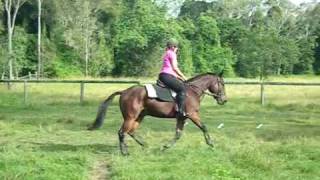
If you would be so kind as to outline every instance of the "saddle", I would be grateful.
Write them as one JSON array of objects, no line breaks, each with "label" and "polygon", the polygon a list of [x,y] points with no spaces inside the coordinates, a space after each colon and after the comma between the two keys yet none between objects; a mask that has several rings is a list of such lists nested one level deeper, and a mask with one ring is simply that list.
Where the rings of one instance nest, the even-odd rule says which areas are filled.
[{"label": "saddle", "polygon": [[167,102],[175,102],[175,98],[177,94],[173,91],[165,86],[164,83],[159,80],[158,79],[156,84],[146,84],[145,86],[147,93],[148,97],[151,98],[158,99],[156,100]]}]

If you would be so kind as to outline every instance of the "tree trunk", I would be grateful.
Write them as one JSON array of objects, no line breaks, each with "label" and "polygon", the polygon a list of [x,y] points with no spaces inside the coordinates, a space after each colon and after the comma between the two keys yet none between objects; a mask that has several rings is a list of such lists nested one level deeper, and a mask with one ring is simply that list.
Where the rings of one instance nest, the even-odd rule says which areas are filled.
[{"label": "tree trunk", "polygon": [[9,64],[8,62],[9,68],[9,79],[12,80],[14,78],[13,73],[13,57],[12,42],[12,30],[13,29],[9,28],[8,35],[8,52],[9,56],[8,58]]},{"label": "tree trunk", "polygon": [[13,33],[11,21],[12,21],[11,15],[12,1],[10,0],[5,0],[5,9],[7,13],[7,22],[8,40],[8,57],[9,75],[9,79],[12,80],[13,78],[13,65],[12,60],[13,62],[12,44],[12,31]]},{"label": "tree trunk", "polygon": [[85,23],[86,23],[85,36],[85,77],[89,76],[88,75],[88,69],[89,53],[89,43],[90,39],[89,30],[89,16],[88,16]]},{"label": "tree trunk", "polygon": [[[6,13],[7,13],[7,22],[8,40],[8,52],[9,56],[8,57],[9,75],[9,80],[10,80],[14,79],[13,72],[13,64],[14,56],[13,52],[12,41],[15,24],[17,14],[20,7],[24,4],[26,0],[4,0]],[[10,89],[11,85],[9,82],[8,86],[9,84],[8,88]],[[15,7],[14,8],[14,9],[11,8]],[[12,13],[14,14],[11,14]]]},{"label": "tree trunk", "polygon": [[86,68],[85,73],[86,78],[88,75],[88,68],[89,54],[89,49],[88,45],[89,41],[87,36],[86,38],[85,45],[85,70]]},{"label": "tree trunk", "polygon": [[37,45],[38,51],[38,71],[37,69],[38,74],[37,75],[37,79],[40,79],[41,75],[41,69],[42,65],[41,56],[41,7],[42,3],[41,0],[38,0],[38,41]]}]

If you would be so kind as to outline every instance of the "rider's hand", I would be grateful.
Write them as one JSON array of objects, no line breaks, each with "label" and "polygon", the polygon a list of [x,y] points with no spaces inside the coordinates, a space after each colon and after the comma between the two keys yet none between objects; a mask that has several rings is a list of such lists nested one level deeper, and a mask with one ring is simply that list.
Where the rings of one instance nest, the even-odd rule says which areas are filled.
[{"label": "rider's hand", "polygon": [[183,76],[184,77],[179,77],[180,80],[184,82],[188,80]]},{"label": "rider's hand", "polygon": [[182,76],[182,80],[185,81],[187,81],[187,78],[184,76]]}]

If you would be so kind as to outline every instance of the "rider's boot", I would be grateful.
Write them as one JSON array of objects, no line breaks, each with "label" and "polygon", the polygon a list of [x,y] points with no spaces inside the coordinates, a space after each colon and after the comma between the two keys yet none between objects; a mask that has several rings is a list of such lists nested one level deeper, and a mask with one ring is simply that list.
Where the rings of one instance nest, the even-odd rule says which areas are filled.
[{"label": "rider's boot", "polygon": [[186,94],[184,92],[180,92],[180,94],[179,92],[176,99],[177,101],[178,109],[177,113],[178,117],[184,117],[186,116],[185,107],[185,100]]}]

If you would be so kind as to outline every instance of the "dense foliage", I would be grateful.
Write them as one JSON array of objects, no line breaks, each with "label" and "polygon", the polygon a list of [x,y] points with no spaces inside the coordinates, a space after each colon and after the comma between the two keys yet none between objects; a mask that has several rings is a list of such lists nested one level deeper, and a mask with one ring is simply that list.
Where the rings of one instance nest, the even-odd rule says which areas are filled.
[{"label": "dense foliage", "polygon": [[[180,44],[179,59],[181,68],[187,75],[206,72],[219,72],[223,70],[230,76],[236,75],[246,77],[266,76],[272,74],[320,74],[320,49],[319,45],[320,33],[320,3],[311,3],[295,6],[287,0],[233,0],[227,1],[219,0],[210,2],[190,0],[181,1],[151,0],[94,0],[90,1],[80,0],[66,1],[62,0],[42,1],[41,32],[41,65],[37,58],[38,8],[39,0],[2,0],[0,4],[1,8],[0,39],[0,72],[3,77],[9,77],[8,59],[12,59],[12,70],[15,77],[19,77],[36,72],[38,65],[42,67],[41,76],[46,77],[90,76],[99,77],[111,75],[120,76],[153,76],[157,74],[161,65],[161,59],[166,39],[173,37],[179,40]],[[8,14],[6,8],[6,2],[21,3],[15,23],[12,41],[13,54],[8,53]],[[167,13],[179,7],[171,7],[174,2],[182,4],[177,16]],[[14,12],[15,6],[12,6],[10,12]]]}]

